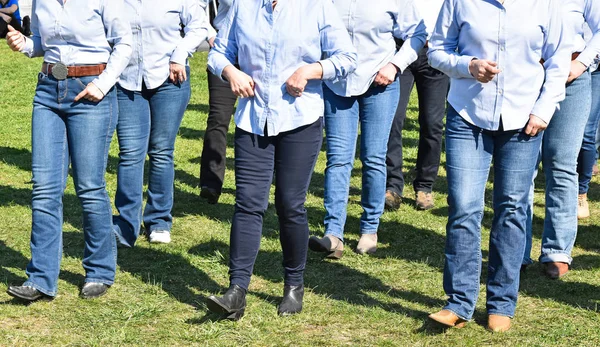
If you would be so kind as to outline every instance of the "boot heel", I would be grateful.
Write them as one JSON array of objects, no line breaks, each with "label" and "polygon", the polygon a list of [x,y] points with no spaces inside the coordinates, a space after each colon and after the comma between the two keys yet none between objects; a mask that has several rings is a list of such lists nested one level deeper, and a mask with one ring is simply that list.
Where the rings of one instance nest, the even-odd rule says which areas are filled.
[{"label": "boot heel", "polygon": [[227,319],[235,321],[237,321],[240,319],[241,319],[245,312],[245,308],[240,310],[239,310],[228,315],[226,318]]},{"label": "boot heel", "polygon": [[332,259],[338,259],[342,258],[343,252],[343,250],[336,249],[336,250],[332,252],[327,255],[327,258]]}]

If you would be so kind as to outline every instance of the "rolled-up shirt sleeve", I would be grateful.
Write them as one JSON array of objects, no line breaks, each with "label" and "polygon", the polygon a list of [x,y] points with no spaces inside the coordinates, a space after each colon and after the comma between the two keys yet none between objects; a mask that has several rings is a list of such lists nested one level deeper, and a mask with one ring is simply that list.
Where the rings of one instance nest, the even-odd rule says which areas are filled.
[{"label": "rolled-up shirt sleeve", "polygon": [[106,95],[115,84],[121,74],[127,66],[132,53],[132,37],[130,25],[123,17],[124,10],[123,6],[124,4],[123,0],[104,0],[102,7],[102,15],[107,41],[112,45],[112,51],[108,60],[106,69],[92,82]]},{"label": "rolled-up shirt sleeve", "polygon": [[587,44],[586,47],[576,59],[586,66],[589,67],[600,54],[600,1],[594,0],[585,1],[584,17],[593,35],[591,39]]},{"label": "rolled-up shirt sleeve", "polygon": [[474,78],[469,71],[469,63],[477,57],[463,55],[459,55],[457,51],[460,29],[459,25],[455,17],[455,0],[446,0],[443,5],[431,38],[429,42],[428,58],[430,65],[434,68],[443,72],[452,78]]},{"label": "rolled-up shirt sleeve", "polygon": [[322,11],[319,20],[319,25],[321,49],[325,58],[319,61],[323,69],[323,73],[322,80],[336,81],[345,78],[356,69],[357,59],[357,52],[342,21],[339,16],[336,8],[330,0],[321,1],[322,5]]},{"label": "rolled-up shirt sleeve", "polygon": [[185,35],[173,52],[169,61],[182,65],[186,65],[188,57],[191,57],[201,43],[207,38],[208,32],[207,22],[205,19],[206,16],[198,0],[185,0],[183,3],[183,8],[180,14],[180,18],[181,22],[184,26],[184,31]]},{"label": "rolled-up shirt sleeve", "polygon": [[561,15],[560,10],[561,6],[557,0],[550,0],[549,7],[550,14],[548,24],[546,28],[544,42],[542,49],[542,58],[544,62],[545,76],[545,80],[542,86],[540,94],[531,112],[534,115],[549,123],[553,115],[558,108],[560,103],[565,97],[565,86],[570,70],[570,65],[571,45],[565,36],[564,23],[564,16]]},{"label": "rolled-up shirt sleeve", "polygon": [[214,46],[210,51],[208,55],[208,67],[211,72],[222,79],[223,70],[230,65],[234,65],[237,59],[238,48],[236,40],[236,35],[235,31],[237,26],[235,18],[238,10],[238,6],[236,1],[230,9],[225,19],[221,29],[220,29],[214,42]]},{"label": "rolled-up shirt sleeve", "polygon": [[39,22],[38,18],[35,14],[36,4],[36,0],[33,0],[32,5],[32,10],[31,25],[30,29],[32,33],[32,37],[25,37],[25,47],[20,51],[30,58],[36,57],[40,57],[44,55],[44,50],[42,44],[41,38],[39,32]]},{"label": "rolled-up shirt sleeve", "polygon": [[398,52],[396,53],[391,62],[402,72],[412,63],[418,58],[419,51],[424,47],[427,37],[427,33],[425,24],[423,18],[419,12],[414,0],[398,0],[398,11],[396,21],[394,28],[394,36],[405,41]]}]

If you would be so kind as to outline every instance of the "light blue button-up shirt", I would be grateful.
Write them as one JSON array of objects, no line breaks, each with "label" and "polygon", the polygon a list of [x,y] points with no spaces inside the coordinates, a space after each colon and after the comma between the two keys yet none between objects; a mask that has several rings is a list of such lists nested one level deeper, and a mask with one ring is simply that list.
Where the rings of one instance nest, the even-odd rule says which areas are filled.
[{"label": "light blue button-up shirt", "polygon": [[[596,0],[563,0],[565,19],[565,31],[573,41],[573,45],[572,52],[581,52],[577,60],[589,67],[600,53],[600,1]],[[586,43],[584,34],[587,25],[592,35]]]},{"label": "light blue button-up shirt", "polygon": [[209,52],[208,65],[211,72],[218,76],[222,76],[223,69],[237,61],[242,71],[249,75],[255,82],[254,97],[240,98],[235,116],[236,125],[242,130],[263,136],[266,127],[270,137],[314,122],[323,116],[324,110],[321,80],[310,80],[300,98],[295,98],[286,92],[285,82],[299,67],[320,61],[323,68],[323,80],[339,80],[344,78],[356,68],[356,52],[331,0],[279,0],[275,9],[272,8],[272,0],[242,0],[234,2],[215,41],[215,47]]},{"label": "light blue button-up shirt", "polygon": [[69,0],[63,5],[62,1],[56,0],[34,0],[32,4],[31,39],[27,38],[23,53],[30,57],[36,57],[43,56],[46,63],[56,63],[61,62],[67,65],[94,65],[107,63],[107,67],[93,82],[105,95],[117,81],[119,76],[128,63],[132,51],[131,44],[131,31],[128,23],[123,17],[123,0],[99,0],[95,1],[81,0]]},{"label": "light blue button-up shirt", "polygon": [[[374,1],[354,0],[334,0],[335,5],[358,53],[358,61],[356,70],[348,76],[347,80],[325,81],[326,85],[336,94],[342,96],[352,96],[364,94],[372,84],[379,70],[390,62],[402,71],[418,58],[418,53],[424,46],[427,36],[425,24],[413,0],[378,0]],[[401,49],[397,53],[394,37],[406,40]]]},{"label": "light blue button-up shirt", "polygon": [[[505,0],[504,6],[497,0],[445,0],[429,45],[428,55],[431,66],[449,75],[452,80],[447,102],[468,122],[482,129],[498,130],[501,117],[504,130],[523,129],[532,113],[548,123],[565,95],[565,85],[570,68],[571,38],[565,35],[563,28],[563,16],[560,0]],[[501,72],[489,83],[480,83],[468,71],[469,62],[475,58],[496,61]]]},{"label": "light blue button-up shirt", "polygon": [[[233,0],[219,0],[218,12],[213,21],[213,25],[216,30],[220,30],[227,15],[228,10],[232,6]],[[210,0],[213,1],[215,0]]]},{"label": "light blue button-up shirt", "polygon": [[[125,8],[124,17],[130,22],[133,35],[133,53],[130,60],[119,81],[119,85],[125,89],[138,91],[142,90],[142,81],[148,89],[155,89],[164,83],[169,75],[170,62],[187,65],[187,60],[207,36],[206,17],[204,9],[205,3],[197,0],[125,0]],[[185,37],[181,38],[180,27],[181,22],[184,26]]]}]

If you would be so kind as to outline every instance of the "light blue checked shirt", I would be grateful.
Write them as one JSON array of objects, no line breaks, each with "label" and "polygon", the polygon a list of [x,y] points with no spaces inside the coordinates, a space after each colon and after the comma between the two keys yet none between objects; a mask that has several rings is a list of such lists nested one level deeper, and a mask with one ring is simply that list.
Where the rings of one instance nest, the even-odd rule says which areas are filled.
[{"label": "light blue checked shirt", "polygon": [[128,63],[132,51],[131,44],[131,32],[129,24],[123,17],[123,0],[69,0],[64,4],[59,0],[34,0],[32,4],[31,38],[27,38],[23,53],[30,57],[44,57],[44,61],[48,63],[57,63],[61,62],[67,65],[94,65],[107,63],[107,67],[93,82],[105,95],[112,88],[117,81],[119,76]]},{"label": "light blue checked shirt", "polygon": [[[548,123],[565,95],[565,84],[569,73],[572,37],[568,36],[563,28],[564,11],[561,7],[562,0],[505,0],[504,6],[497,0],[445,0],[429,45],[428,55],[431,66],[451,76],[451,86],[447,101],[467,121],[482,129],[498,130],[501,117],[504,130],[523,129],[532,113]],[[469,62],[475,58],[496,61],[501,71],[490,83],[479,83],[468,71]]]},{"label": "light blue checked shirt", "polygon": [[234,2],[215,40],[215,46],[210,52],[208,58],[209,69],[217,76],[222,76],[223,68],[238,62],[242,71],[251,76],[255,83],[254,98],[240,98],[235,116],[236,125],[242,130],[263,136],[265,127],[270,137],[314,122],[323,116],[324,110],[322,91],[322,82],[318,80],[309,81],[301,97],[296,98],[288,94],[285,87],[285,82],[299,67],[320,61],[323,68],[323,80],[339,80],[344,78],[356,68],[356,53],[348,34],[331,0],[279,0],[275,9],[272,8],[272,0],[243,0]]},{"label": "light blue checked shirt", "polygon": [[[208,24],[204,9],[205,3],[197,0],[125,0],[125,9],[123,17],[130,22],[133,35],[133,53],[126,68],[121,75],[119,85],[127,90],[138,91],[142,90],[142,82],[149,89],[155,89],[164,83],[169,75],[170,62],[187,65],[187,61],[202,41],[206,39],[208,31]],[[185,36],[181,38],[180,23],[184,25]]]},{"label": "light blue checked shirt", "polygon": [[[325,81],[326,85],[336,94],[345,97],[364,94],[372,84],[379,70],[390,62],[394,64],[400,71],[404,71],[408,66],[417,59],[418,53],[424,46],[427,36],[425,24],[413,0],[376,0],[372,1],[356,0],[334,0],[335,5],[358,53],[357,69],[345,80]],[[401,48],[397,53],[394,36],[405,41]]]},{"label": "light blue checked shirt", "polygon": [[[573,38],[573,43],[572,52],[582,52],[576,59],[588,67],[593,64],[596,58],[600,53],[600,1],[596,0],[564,0],[565,26],[565,30],[569,36]],[[586,37],[586,29],[590,31],[590,36]]]}]

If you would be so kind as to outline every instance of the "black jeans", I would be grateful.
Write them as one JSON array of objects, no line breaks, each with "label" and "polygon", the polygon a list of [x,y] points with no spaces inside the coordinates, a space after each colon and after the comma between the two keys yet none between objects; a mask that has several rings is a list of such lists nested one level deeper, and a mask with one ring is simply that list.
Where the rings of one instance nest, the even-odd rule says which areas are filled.
[{"label": "black jeans", "polygon": [[201,158],[200,179],[200,186],[214,189],[220,192],[223,184],[226,167],[226,159],[227,137],[228,130],[237,97],[233,94],[228,83],[224,82],[217,76],[207,71],[209,91],[209,112],[205,134]]},{"label": "black jeans", "polygon": [[236,284],[247,290],[260,244],[264,214],[268,206],[270,189],[275,171],[275,204],[280,226],[280,240],[283,252],[284,284],[293,286],[303,284],[303,275],[306,262],[309,233],[307,215],[304,204],[311,177],[321,146],[323,134],[323,122],[321,118],[314,123],[271,137],[255,135],[237,128],[235,134],[235,157],[236,201],[230,236],[230,255],[229,268],[230,284]]},{"label": "black jeans", "polygon": [[387,169],[387,180],[386,189],[393,191],[402,196],[404,185],[402,135],[408,105],[413,85],[416,84],[419,102],[419,121],[420,131],[416,169],[416,177],[413,183],[415,191],[431,192],[435,180],[438,174],[442,144],[443,128],[443,120],[445,113],[447,96],[449,84],[449,79],[446,75],[430,66],[426,57],[427,47],[420,51],[418,59],[407,68],[400,77],[400,83],[401,87],[400,98],[390,134],[386,159]]},{"label": "black jeans", "polygon": [[10,23],[6,23],[3,19],[0,19],[0,38],[6,38],[6,36],[8,32],[8,25],[10,25],[16,30],[22,33],[23,33],[23,29],[19,21],[13,16],[11,16],[11,20]]}]

